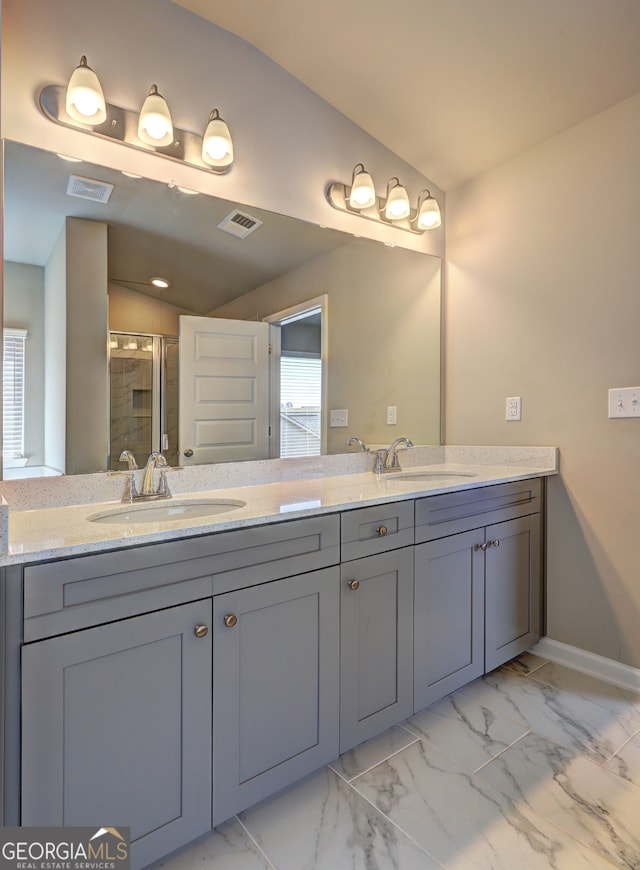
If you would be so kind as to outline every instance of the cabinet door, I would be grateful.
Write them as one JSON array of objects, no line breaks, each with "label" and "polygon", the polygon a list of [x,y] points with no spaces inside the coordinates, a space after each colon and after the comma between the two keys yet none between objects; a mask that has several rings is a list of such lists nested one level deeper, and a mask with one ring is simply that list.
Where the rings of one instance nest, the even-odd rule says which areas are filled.
[{"label": "cabinet door", "polygon": [[413,711],[413,547],[376,555],[344,564],[341,570],[341,634],[340,753],[347,750],[411,715]]},{"label": "cabinet door", "polygon": [[132,866],[141,867],[211,829],[211,635],[199,639],[193,631],[197,624],[211,625],[211,599],[209,599],[38,642],[23,648],[22,765],[22,826],[130,826],[132,843]]},{"label": "cabinet door", "polygon": [[414,660],[414,707],[416,712],[482,674],[484,670],[484,553],[476,546],[484,542],[484,533],[482,529],[418,545],[415,549]]},{"label": "cabinet door", "polygon": [[485,669],[489,671],[524,651],[539,639],[541,626],[541,575],[539,513],[515,520],[488,526],[486,530],[486,566]]},{"label": "cabinet door", "polygon": [[339,651],[339,569],[335,567],[214,597],[213,637],[214,675],[214,824],[218,823],[336,757],[338,753]]}]

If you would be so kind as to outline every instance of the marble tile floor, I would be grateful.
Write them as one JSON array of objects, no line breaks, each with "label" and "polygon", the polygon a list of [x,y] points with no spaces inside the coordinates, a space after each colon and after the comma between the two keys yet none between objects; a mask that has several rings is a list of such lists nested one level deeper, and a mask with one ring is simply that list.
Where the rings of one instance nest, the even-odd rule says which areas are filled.
[{"label": "marble tile floor", "polygon": [[431,870],[439,867],[454,870],[503,870],[609,868],[640,868],[640,697],[528,653],[358,747],[309,777],[239,815],[161,864],[164,870],[374,870]]}]

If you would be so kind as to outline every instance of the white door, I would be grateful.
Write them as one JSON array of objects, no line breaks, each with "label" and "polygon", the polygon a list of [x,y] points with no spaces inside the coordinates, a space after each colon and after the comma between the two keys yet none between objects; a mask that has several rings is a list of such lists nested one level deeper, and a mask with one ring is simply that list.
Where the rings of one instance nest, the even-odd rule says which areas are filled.
[{"label": "white door", "polygon": [[188,465],[250,459],[269,458],[269,323],[189,316],[179,316],[179,448],[181,465]]}]

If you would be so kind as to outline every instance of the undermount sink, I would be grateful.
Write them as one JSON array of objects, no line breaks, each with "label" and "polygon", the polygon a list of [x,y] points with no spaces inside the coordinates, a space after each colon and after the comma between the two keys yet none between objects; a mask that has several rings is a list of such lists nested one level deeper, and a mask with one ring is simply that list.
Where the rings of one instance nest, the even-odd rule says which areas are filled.
[{"label": "undermount sink", "polygon": [[413,470],[408,470],[388,475],[388,478],[397,480],[416,481],[445,480],[468,479],[478,476],[473,472],[439,470],[421,471]]},{"label": "undermount sink", "polygon": [[86,517],[90,522],[106,524],[137,524],[167,522],[213,516],[240,508],[245,506],[246,502],[240,500],[222,499],[190,500],[181,502],[172,499],[160,504],[156,502],[128,505],[95,513]]}]

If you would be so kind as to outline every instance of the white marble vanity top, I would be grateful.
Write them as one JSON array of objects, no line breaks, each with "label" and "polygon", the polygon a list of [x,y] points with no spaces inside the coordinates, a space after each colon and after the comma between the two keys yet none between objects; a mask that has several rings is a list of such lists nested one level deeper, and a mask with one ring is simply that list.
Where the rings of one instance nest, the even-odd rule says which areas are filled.
[{"label": "white marble vanity top", "polygon": [[[89,553],[333,512],[358,507],[472,488],[509,481],[555,474],[558,470],[558,451],[554,448],[497,448],[441,447],[437,448],[416,448],[400,453],[404,472],[436,472],[435,476],[423,480],[407,479],[390,474],[376,475],[371,470],[373,459],[371,455],[359,454],[322,458],[287,467],[287,473],[282,472],[282,462],[242,463],[241,472],[230,466],[210,466],[176,472],[170,476],[171,489],[181,502],[211,498],[245,501],[245,506],[214,516],[148,523],[95,523],[88,520],[88,516],[119,506],[120,500],[112,496],[114,477],[108,478],[109,498],[104,496],[107,475],[83,475],[85,491],[82,502],[77,493],[78,478],[47,478],[46,484],[57,480],[58,496],[50,489],[43,493],[39,504],[33,491],[26,491],[14,482],[0,485],[0,493],[8,504],[3,509],[8,525],[4,555],[0,555],[0,566]],[[69,503],[65,482],[74,490],[78,503]],[[99,478],[91,498],[89,478]],[[117,491],[125,485],[122,477],[115,477]],[[446,472],[465,476],[442,476]],[[200,485],[194,486],[196,475]],[[37,482],[27,481],[23,487]]]}]

